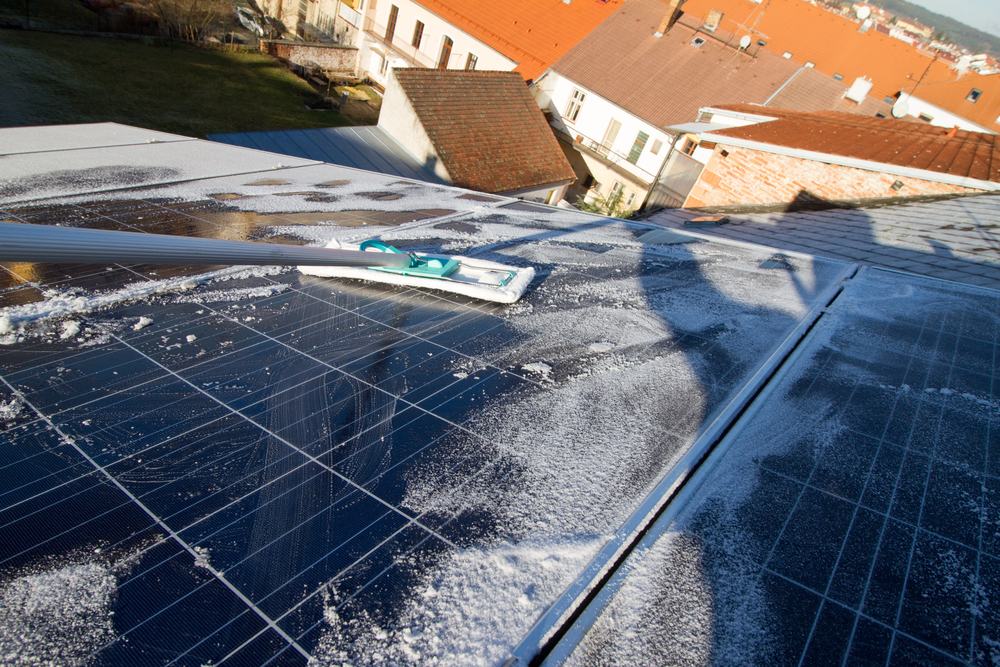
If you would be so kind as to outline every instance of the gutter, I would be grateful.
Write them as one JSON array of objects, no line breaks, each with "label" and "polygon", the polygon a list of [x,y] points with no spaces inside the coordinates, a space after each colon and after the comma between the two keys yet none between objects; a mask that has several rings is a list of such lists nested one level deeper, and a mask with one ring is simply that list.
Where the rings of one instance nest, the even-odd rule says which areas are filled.
[{"label": "gutter", "polygon": [[1000,183],[944,173],[906,167],[813,151],[798,149],[710,133],[698,134],[699,140],[714,142],[718,144],[761,151],[774,154],[871,171],[942,183],[992,192],[1000,191]]}]

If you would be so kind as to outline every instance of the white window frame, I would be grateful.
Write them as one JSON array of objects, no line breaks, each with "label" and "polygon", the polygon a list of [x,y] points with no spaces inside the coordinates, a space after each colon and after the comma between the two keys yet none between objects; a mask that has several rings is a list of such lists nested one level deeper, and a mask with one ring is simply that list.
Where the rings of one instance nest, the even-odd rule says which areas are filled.
[{"label": "white window frame", "polygon": [[575,87],[572,92],[563,117],[569,122],[574,123],[577,119],[581,109],[586,100],[587,94]]}]

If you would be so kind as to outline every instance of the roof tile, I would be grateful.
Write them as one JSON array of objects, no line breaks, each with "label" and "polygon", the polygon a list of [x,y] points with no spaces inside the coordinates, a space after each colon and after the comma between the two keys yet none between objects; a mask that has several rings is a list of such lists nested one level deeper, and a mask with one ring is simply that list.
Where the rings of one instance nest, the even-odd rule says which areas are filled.
[{"label": "roof tile", "polygon": [[712,136],[737,138],[796,149],[811,151],[1000,183],[1000,146],[996,135],[958,130],[949,138],[949,131],[939,127],[887,118],[875,118],[830,111],[809,113],[743,104],[715,106],[738,112],[772,116],[777,120],[712,132]]},{"label": "roof tile", "polygon": [[514,72],[397,68],[392,72],[407,97],[445,167],[456,185],[489,193],[506,192],[574,179],[576,175],[520,75]]},{"label": "roof tile", "polygon": [[552,64],[623,4],[623,0],[578,0],[568,3],[561,0],[510,0],[500,3],[477,0],[419,0],[419,4],[452,23],[470,35],[520,64],[516,69],[526,79],[532,80],[538,77]]}]

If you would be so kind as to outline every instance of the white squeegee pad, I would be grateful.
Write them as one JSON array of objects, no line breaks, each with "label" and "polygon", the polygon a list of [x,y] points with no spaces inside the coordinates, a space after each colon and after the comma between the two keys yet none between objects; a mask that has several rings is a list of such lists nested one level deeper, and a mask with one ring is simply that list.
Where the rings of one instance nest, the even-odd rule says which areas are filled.
[{"label": "white squeegee pad", "polygon": [[[463,269],[468,268],[477,273],[481,272],[487,282],[480,283],[468,278],[462,279],[437,279],[411,276],[356,267],[318,266],[298,266],[300,273],[314,276],[356,279],[395,285],[424,288],[460,294],[478,299],[502,303],[514,303],[524,294],[535,274],[533,267],[520,268],[508,266],[490,261],[457,256],[420,253],[420,257],[459,261]],[[505,285],[489,284],[490,278],[496,275],[506,275],[514,271],[514,277]],[[359,246],[346,244],[334,240],[326,247],[359,250]]]}]

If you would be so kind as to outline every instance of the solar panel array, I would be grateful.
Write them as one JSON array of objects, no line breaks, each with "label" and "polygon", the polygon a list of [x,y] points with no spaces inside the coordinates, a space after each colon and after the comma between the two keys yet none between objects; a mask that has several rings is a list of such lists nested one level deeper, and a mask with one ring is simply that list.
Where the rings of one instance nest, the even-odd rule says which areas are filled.
[{"label": "solar panel array", "polygon": [[[31,176],[59,200],[33,202],[19,189],[0,212],[9,221],[315,243],[317,234],[382,236],[406,248],[462,247],[484,258],[535,266],[539,276],[523,302],[507,308],[428,291],[304,277],[294,270],[240,271],[212,267],[6,265],[2,305],[22,319],[5,324],[0,380],[4,433],[0,456],[0,574],[7,590],[1,606],[6,628],[30,628],[36,638],[25,658],[92,659],[95,664],[305,664],[308,660],[374,662],[391,659],[502,660],[630,515],[843,271],[841,263],[791,257],[779,268],[759,269],[771,251],[722,244],[637,241],[650,227],[387,179],[355,184],[356,172],[304,165],[265,179],[263,172],[135,186],[96,183],[91,194],[69,181]],[[57,303],[68,315],[34,321],[29,314]],[[17,654],[9,631],[0,646]],[[94,306],[72,311],[76,298]]]}]

